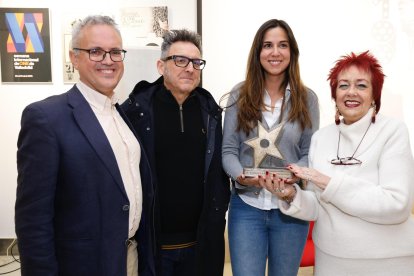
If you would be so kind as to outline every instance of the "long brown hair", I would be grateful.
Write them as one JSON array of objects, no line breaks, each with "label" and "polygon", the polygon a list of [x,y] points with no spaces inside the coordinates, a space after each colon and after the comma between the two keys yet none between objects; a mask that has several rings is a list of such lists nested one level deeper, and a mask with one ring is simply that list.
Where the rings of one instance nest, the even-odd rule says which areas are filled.
[{"label": "long brown hair", "polygon": [[[306,127],[311,127],[312,125],[307,105],[307,89],[302,82],[300,76],[299,61],[299,51],[297,43],[293,33],[288,24],[284,20],[271,19],[263,24],[257,31],[252,44],[248,58],[246,79],[240,90],[240,94],[238,102],[238,107],[239,111],[237,116],[238,122],[237,130],[242,130],[248,135],[251,130],[257,125],[257,121],[261,121],[262,116],[261,111],[265,109],[262,92],[265,90],[265,71],[260,62],[260,54],[262,50],[264,35],[270,29],[280,27],[285,30],[288,37],[288,41],[290,48],[290,62],[285,75],[285,79],[282,85],[286,88],[289,83],[291,94],[291,108],[287,119],[290,121],[299,120],[302,130]],[[285,102],[283,102],[281,114],[279,122],[283,120],[283,111],[285,107]]]}]

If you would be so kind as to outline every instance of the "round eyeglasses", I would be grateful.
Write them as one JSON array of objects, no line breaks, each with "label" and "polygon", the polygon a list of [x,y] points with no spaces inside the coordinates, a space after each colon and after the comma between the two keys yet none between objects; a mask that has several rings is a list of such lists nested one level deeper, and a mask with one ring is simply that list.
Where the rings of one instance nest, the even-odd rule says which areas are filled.
[{"label": "round eyeglasses", "polygon": [[92,61],[99,62],[104,60],[106,56],[108,53],[112,61],[116,62],[120,62],[124,60],[125,56],[126,50],[120,49],[115,49],[108,51],[98,48],[87,49],[77,48],[73,48],[73,50],[82,51],[86,51],[89,55],[89,59]]},{"label": "round eyeglasses", "polygon": [[171,55],[173,56],[169,56],[162,60],[166,61],[170,60],[174,60],[174,62],[177,67],[181,67],[183,68],[187,67],[190,62],[192,63],[194,69],[199,70],[203,70],[206,64],[206,61],[202,59],[192,59],[184,56],[176,55]]}]

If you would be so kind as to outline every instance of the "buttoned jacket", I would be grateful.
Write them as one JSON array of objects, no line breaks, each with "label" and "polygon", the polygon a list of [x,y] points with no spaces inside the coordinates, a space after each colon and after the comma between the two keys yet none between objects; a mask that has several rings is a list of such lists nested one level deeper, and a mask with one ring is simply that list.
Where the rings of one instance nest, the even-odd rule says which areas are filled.
[{"label": "buttoned jacket", "polygon": [[[17,155],[18,177],[17,194],[15,210],[15,222],[21,263],[22,275],[38,276],[57,275],[104,275],[113,276],[126,275],[127,245],[129,222],[129,202],[114,153],[107,138],[92,109],[75,85],[67,92],[32,104],[25,108],[22,116]],[[144,151],[142,151],[140,165],[143,192],[146,193],[151,179],[149,165]],[[119,114],[127,121],[121,109]],[[142,221],[147,221],[143,215]]]}]

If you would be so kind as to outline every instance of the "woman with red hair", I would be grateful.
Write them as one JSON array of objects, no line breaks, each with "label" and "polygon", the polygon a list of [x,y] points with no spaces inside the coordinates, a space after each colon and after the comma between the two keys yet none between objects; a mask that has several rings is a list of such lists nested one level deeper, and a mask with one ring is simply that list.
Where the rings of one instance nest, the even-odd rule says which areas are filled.
[{"label": "woman with red hair", "polygon": [[[381,104],[381,94],[384,78],[382,69],[376,58],[367,51],[360,54],[352,53],[339,59],[329,74],[332,97],[336,104],[335,123],[317,131],[312,138],[309,154],[309,168],[292,165],[288,166],[292,173],[298,177],[309,182],[305,191],[294,185],[289,185],[278,181],[273,184],[270,178],[263,179],[260,184],[280,198],[279,207],[284,214],[306,220],[315,220],[313,235],[316,252],[315,275],[364,275],[414,275],[414,219],[411,214],[414,197],[414,164],[407,127],[403,122],[378,114]],[[291,203],[281,199],[287,195],[295,194]]]}]

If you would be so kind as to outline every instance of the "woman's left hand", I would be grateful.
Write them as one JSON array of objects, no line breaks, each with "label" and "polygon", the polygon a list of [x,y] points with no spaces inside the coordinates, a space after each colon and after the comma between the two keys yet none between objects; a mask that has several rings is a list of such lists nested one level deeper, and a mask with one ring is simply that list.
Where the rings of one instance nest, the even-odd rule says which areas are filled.
[{"label": "woman's left hand", "polygon": [[289,178],[284,179],[285,184],[290,184],[299,183],[297,182],[301,179],[300,178],[296,176],[293,173],[292,176]]},{"label": "woman's left hand", "polygon": [[331,178],[329,176],[325,175],[314,169],[313,168],[301,167],[295,164],[291,164],[286,167],[294,174],[294,175],[304,180],[309,181],[310,181],[323,190],[327,187]]}]

